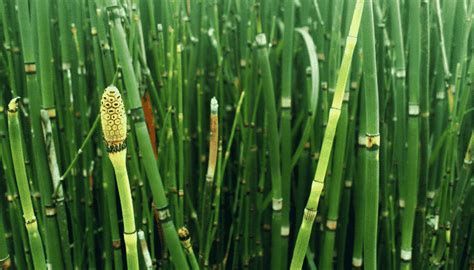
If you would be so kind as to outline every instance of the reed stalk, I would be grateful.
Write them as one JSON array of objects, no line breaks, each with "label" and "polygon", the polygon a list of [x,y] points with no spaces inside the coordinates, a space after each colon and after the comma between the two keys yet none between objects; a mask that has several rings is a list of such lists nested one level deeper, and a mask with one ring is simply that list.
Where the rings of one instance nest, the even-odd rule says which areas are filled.
[{"label": "reed stalk", "polygon": [[273,82],[268,55],[266,38],[265,34],[259,34],[256,38],[258,49],[259,66],[262,72],[262,76],[264,81],[263,92],[265,98],[264,103],[266,110],[266,118],[269,131],[270,171],[272,182],[272,248],[271,252],[272,256],[271,267],[273,269],[282,269],[282,244],[281,233],[282,211],[283,204],[281,180],[280,150],[278,148],[280,139],[278,135],[277,118]]},{"label": "reed stalk", "polygon": [[415,210],[417,203],[417,198],[419,179],[419,157],[419,140],[420,133],[419,120],[420,112],[419,101],[420,83],[419,79],[421,46],[420,39],[420,11],[421,5],[420,1],[412,1],[410,4],[410,22],[409,33],[412,37],[409,42],[409,60],[408,99],[408,114],[407,137],[407,144],[408,148],[406,165],[407,167],[405,183],[406,187],[406,194],[405,207],[403,211],[402,222],[402,232],[400,256],[402,269],[410,269],[412,258],[412,246],[415,217]]},{"label": "reed stalk", "polygon": [[293,256],[290,269],[302,269],[303,261],[306,252],[312,227],[317,211],[319,202],[319,198],[323,189],[334,137],[339,118],[344,92],[346,85],[353,53],[356,43],[360,22],[362,15],[363,5],[364,1],[358,1],[355,7],[350,30],[348,36],[339,74],[336,85],[333,101],[330,112],[328,125],[325,132],[319,161],[311,188],[310,196],[304,211],[304,216],[295,245]]},{"label": "reed stalk", "polygon": [[20,199],[25,225],[28,232],[28,237],[32,253],[34,268],[37,269],[46,269],[47,267],[43,245],[42,239],[38,228],[38,224],[33,207],[30,190],[25,167],[23,146],[21,140],[22,136],[18,113],[19,107],[19,96],[11,100],[8,105],[8,123],[11,152]]},{"label": "reed stalk", "polygon": [[364,222],[365,222],[363,243],[364,251],[364,269],[377,269],[378,224],[379,196],[379,149],[380,145],[379,116],[379,97],[377,77],[377,69],[375,43],[374,25],[373,4],[371,0],[365,1],[364,11],[364,15],[362,19],[362,48],[364,56],[363,63],[364,94],[366,119],[365,126],[365,142],[364,169],[366,173],[364,181]]}]

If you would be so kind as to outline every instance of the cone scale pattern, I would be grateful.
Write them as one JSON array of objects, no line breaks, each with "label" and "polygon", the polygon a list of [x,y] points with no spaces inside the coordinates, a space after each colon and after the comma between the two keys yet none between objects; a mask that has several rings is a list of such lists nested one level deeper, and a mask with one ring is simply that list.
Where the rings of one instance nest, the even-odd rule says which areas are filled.
[{"label": "cone scale pattern", "polygon": [[108,86],[105,90],[102,96],[101,105],[101,120],[103,133],[106,149],[109,153],[113,153],[121,151],[126,148],[127,122],[123,101],[119,91],[115,86]]}]

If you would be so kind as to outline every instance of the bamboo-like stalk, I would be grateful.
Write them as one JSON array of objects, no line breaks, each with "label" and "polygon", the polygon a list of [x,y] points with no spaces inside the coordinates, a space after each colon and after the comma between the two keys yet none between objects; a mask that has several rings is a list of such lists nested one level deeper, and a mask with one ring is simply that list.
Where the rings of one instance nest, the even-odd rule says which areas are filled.
[{"label": "bamboo-like stalk", "polygon": [[262,72],[262,77],[264,81],[263,92],[265,98],[264,103],[266,110],[266,118],[269,131],[270,168],[270,172],[272,180],[272,245],[271,253],[272,255],[271,268],[274,269],[282,269],[282,263],[281,230],[282,208],[283,204],[281,180],[280,157],[279,143],[280,141],[278,133],[277,120],[273,83],[268,56],[266,39],[265,34],[258,34],[256,40],[258,47],[258,54],[259,66]]},{"label": "bamboo-like stalk", "polygon": [[127,265],[128,269],[139,269],[137,245],[137,236],[132,199],[126,164],[126,154],[127,148],[126,144],[127,130],[127,120],[124,105],[119,92],[117,88],[113,86],[109,86],[104,91],[101,102],[101,117],[102,129],[107,152],[115,171],[116,179],[122,208],[122,212],[124,223],[124,239],[126,247],[127,261]]},{"label": "bamboo-like stalk", "polygon": [[113,167],[109,160],[105,161],[104,159],[102,168],[103,170],[103,177],[104,181],[103,185],[105,196],[106,204],[108,208],[109,214],[109,220],[111,236],[111,245],[113,250],[114,256],[114,269],[122,269],[122,258],[121,241],[119,233],[117,211],[116,206],[115,208],[116,203],[115,182],[113,178]]},{"label": "bamboo-like stalk", "polygon": [[[356,58],[354,59],[352,71],[353,71],[353,76],[350,89],[349,115],[349,119],[347,135],[349,139],[347,143],[346,156],[346,160],[344,161],[346,168],[344,183],[344,189],[342,199],[341,211],[338,223],[338,229],[336,233],[337,249],[337,258],[345,258],[347,247],[346,247],[348,231],[348,227],[350,219],[349,214],[350,203],[352,195],[354,180],[357,179],[356,174],[356,149],[352,146],[357,145],[356,120],[357,110],[358,112],[361,72],[361,50],[356,47]],[[345,269],[345,260],[338,260],[337,265],[337,269]],[[357,224],[356,222],[355,228],[357,228]]]},{"label": "bamboo-like stalk", "polygon": [[33,261],[35,269],[45,269],[47,268],[44,250],[41,236],[39,232],[37,220],[34,212],[29,185],[28,183],[24,161],[24,154],[21,139],[21,133],[18,113],[19,105],[19,96],[11,100],[8,105],[8,116],[9,136],[11,143],[11,151],[18,189],[26,228],[28,232],[28,236],[33,257]]},{"label": "bamboo-like stalk", "polygon": [[282,215],[281,232],[282,244],[281,248],[283,252],[281,252],[281,268],[285,270],[288,266],[288,252],[284,252],[289,249],[290,221],[290,206],[291,174],[292,168],[291,164],[292,142],[291,130],[292,106],[292,84],[293,62],[293,49],[294,27],[294,0],[286,0],[284,3],[284,22],[285,26],[283,36],[283,43],[285,50],[282,54],[282,79],[280,125],[281,151],[281,180],[282,196],[283,202]]},{"label": "bamboo-like stalk", "polygon": [[[356,165],[357,167],[354,184],[354,201],[355,213],[354,240],[351,265],[356,269],[362,268],[363,263],[363,245],[365,233],[365,180],[367,177],[367,172],[365,164],[367,151],[366,150],[365,145],[367,141],[366,134],[366,130],[367,126],[366,122],[367,117],[365,101],[365,98],[360,98],[359,105],[360,108],[359,113],[359,128],[357,136],[357,156]],[[361,97],[365,94],[365,88],[362,88],[360,92]]]},{"label": "bamboo-like stalk", "polygon": [[184,131],[183,96],[183,90],[182,65],[182,55],[183,45],[178,43],[176,51],[177,55],[178,82],[177,105],[177,119],[178,151],[178,199],[177,226],[182,226],[184,223],[184,189],[185,167],[185,161],[184,144],[185,136]]},{"label": "bamboo-like stalk", "polygon": [[430,108],[429,82],[430,48],[429,44],[430,40],[430,4],[426,1],[422,1],[420,19],[420,47],[420,109],[420,114],[421,118],[420,123],[420,174],[418,192],[418,200],[416,209],[414,243],[414,262],[413,267],[416,269],[422,269],[427,267],[423,265],[426,257],[425,253],[426,229],[425,221],[426,219],[427,192],[429,177],[429,166],[428,162],[429,158],[430,134]]},{"label": "bamboo-like stalk", "polygon": [[319,268],[324,269],[329,269],[333,268],[333,253],[336,235],[336,230],[338,226],[339,210],[340,201],[344,172],[343,167],[344,163],[347,138],[348,118],[348,105],[349,93],[346,91],[342,107],[340,120],[337,127],[336,132],[335,145],[333,163],[333,168],[334,172],[331,181],[328,186],[328,196],[329,204],[327,213],[323,243]]},{"label": "bamboo-like stalk", "polygon": [[420,1],[411,1],[409,13],[410,20],[409,29],[409,34],[411,37],[409,43],[409,73],[408,90],[408,115],[407,142],[408,148],[406,166],[407,171],[406,178],[406,195],[405,208],[403,212],[402,221],[401,252],[400,250],[401,266],[402,269],[409,269],[411,265],[412,255],[412,246],[415,217],[415,211],[417,203],[417,197],[419,178],[419,135],[419,117],[420,113],[419,102],[420,83],[419,79],[421,47],[420,38]]},{"label": "bamboo-like stalk", "polygon": [[[393,98],[394,102],[393,111],[393,142],[394,146],[392,153],[392,172],[394,176],[394,180],[398,183],[399,191],[398,202],[400,209],[404,209],[406,193],[405,195],[406,186],[404,182],[406,170],[405,169],[406,163],[404,162],[406,155],[406,113],[406,91],[405,86],[406,74],[405,53],[401,17],[400,4],[398,0],[389,1],[390,18],[392,38],[394,45],[394,67]],[[395,259],[395,268],[397,263]]]},{"label": "bamboo-like stalk", "polygon": [[[3,106],[0,106],[0,138],[2,155],[1,159],[2,163],[2,170],[6,184],[6,199],[8,203],[8,215],[9,223],[12,228],[21,228],[18,233],[12,233],[13,249],[14,253],[12,257],[16,266],[20,268],[33,267],[30,254],[26,230],[26,228],[21,225],[23,218],[21,212],[21,206],[18,200],[18,190],[15,179],[13,164],[11,153],[11,147],[7,135],[8,134],[7,123],[8,119]],[[0,90],[0,104],[4,104],[4,93]]]},{"label": "bamboo-like stalk", "polygon": [[366,173],[366,179],[364,179],[364,219],[365,223],[364,234],[364,269],[377,269],[377,244],[378,228],[379,190],[379,148],[380,144],[379,121],[379,104],[376,60],[373,7],[371,0],[366,0],[364,8],[364,15],[362,21],[362,48],[364,56],[363,63],[364,92],[366,120],[365,137],[365,151],[366,151],[364,164]]},{"label": "bamboo-like stalk", "polygon": [[303,220],[301,225],[295,245],[293,256],[290,269],[301,269],[307,248],[312,227],[316,215],[320,196],[324,186],[324,182],[332,148],[334,137],[340,114],[341,107],[350,67],[353,52],[357,41],[357,37],[364,4],[364,0],[358,0],[354,9],[354,13],[351,24],[342,61],[339,75],[337,81],[333,101],[329,115],[329,121],[324,136],[323,144],[320,157],[312,185],[309,199],[305,208]]}]

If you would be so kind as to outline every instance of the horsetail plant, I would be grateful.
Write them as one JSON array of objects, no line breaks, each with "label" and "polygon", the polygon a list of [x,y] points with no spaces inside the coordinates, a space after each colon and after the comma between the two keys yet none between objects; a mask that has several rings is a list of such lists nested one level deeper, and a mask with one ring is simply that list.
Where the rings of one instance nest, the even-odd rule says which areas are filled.
[{"label": "horsetail plant", "polygon": [[409,72],[410,70],[408,85],[408,115],[407,144],[408,148],[407,157],[406,187],[405,191],[406,199],[402,220],[403,224],[400,256],[402,269],[410,269],[412,257],[412,244],[415,216],[415,210],[417,202],[417,196],[419,173],[419,116],[420,112],[419,103],[419,95],[420,87],[418,74],[420,70],[420,51],[421,47],[420,38],[420,11],[421,5],[420,1],[410,1],[410,20],[412,20],[409,30],[412,37],[409,44]]},{"label": "horsetail plant", "polygon": [[364,14],[362,20],[362,48],[364,55],[363,66],[365,111],[366,117],[365,139],[366,139],[364,152],[366,150],[364,164],[367,178],[363,180],[364,195],[364,218],[365,222],[364,235],[364,269],[371,269],[375,270],[377,267],[377,247],[379,199],[378,193],[379,189],[379,148],[380,144],[379,121],[379,107],[378,86],[376,72],[375,43],[373,5],[371,0],[366,0],[364,7]]},{"label": "horsetail plant", "polygon": [[256,40],[258,47],[258,53],[259,65],[262,71],[262,75],[264,82],[263,89],[265,100],[264,102],[266,110],[266,120],[268,121],[269,135],[270,163],[270,168],[272,180],[272,212],[272,260],[271,265],[272,269],[278,269],[282,268],[282,239],[281,228],[283,200],[282,195],[280,159],[280,151],[278,148],[280,140],[278,134],[276,109],[275,104],[274,89],[270,65],[268,57],[266,36],[263,33],[256,36]]},{"label": "horsetail plant", "polygon": [[178,231],[178,233],[179,237],[184,249],[186,252],[187,257],[191,265],[191,269],[195,270],[200,269],[196,258],[193,249],[191,242],[191,237],[189,231],[186,227],[181,227]]},{"label": "horsetail plant", "polygon": [[[208,164],[205,182],[203,190],[203,198],[201,207],[202,227],[201,235],[203,238],[199,241],[202,243],[207,243],[206,239],[209,237],[208,233],[208,229],[211,223],[210,218],[210,214],[212,191],[211,193],[214,184],[214,180],[217,162],[218,144],[219,134],[218,103],[217,99],[213,97],[210,103],[210,130],[209,149],[209,153]],[[204,259],[204,265],[206,265],[205,255],[204,254],[200,256]],[[206,249],[206,248],[202,250],[203,253]]]},{"label": "horsetail plant", "polygon": [[364,0],[358,0],[355,7],[351,25],[347,39],[340,70],[336,85],[333,101],[329,115],[329,121],[325,132],[320,156],[313,182],[312,181],[310,196],[304,211],[304,215],[295,245],[290,269],[301,269],[306,252],[314,220],[316,216],[320,196],[324,186],[324,182],[337,125],[340,116],[341,108],[349,72],[352,56],[357,40],[358,32],[364,6]]},{"label": "horsetail plant", "polygon": [[[280,135],[281,139],[281,177],[282,199],[284,203],[282,207],[282,214],[281,233],[282,243],[281,250],[288,250],[289,246],[290,222],[290,203],[291,177],[291,155],[292,149],[291,126],[292,94],[291,96],[293,63],[292,59],[293,55],[294,17],[294,0],[286,0],[284,3],[284,21],[285,27],[283,35],[283,43],[286,49],[283,53],[282,66],[282,80],[281,103]],[[288,267],[288,253],[283,251],[281,266],[284,269]]]},{"label": "horsetail plant", "polygon": [[106,150],[114,168],[115,172],[122,210],[124,222],[124,239],[126,247],[127,261],[128,269],[139,269],[137,245],[137,234],[135,224],[135,217],[133,209],[132,198],[129,181],[126,163],[126,157],[127,147],[126,143],[127,131],[127,120],[123,101],[119,92],[115,86],[110,86],[105,89],[102,97],[100,110],[101,116],[102,129]]},{"label": "horsetail plant", "polygon": [[8,105],[8,116],[9,136],[11,143],[11,154],[13,159],[13,163],[21,204],[25,225],[28,232],[28,237],[32,253],[34,268],[37,269],[46,269],[46,262],[42,239],[38,228],[38,224],[33,207],[30,190],[25,167],[24,157],[24,153],[21,138],[22,138],[21,129],[18,112],[20,98],[16,97],[11,100]]}]

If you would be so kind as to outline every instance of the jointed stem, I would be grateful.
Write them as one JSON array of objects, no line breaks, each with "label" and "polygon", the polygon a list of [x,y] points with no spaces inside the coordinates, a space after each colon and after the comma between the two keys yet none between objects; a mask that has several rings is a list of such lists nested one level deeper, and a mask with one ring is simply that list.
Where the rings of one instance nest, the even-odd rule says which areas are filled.
[{"label": "jointed stem", "polygon": [[33,257],[33,262],[35,269],[46,269],[46,261],[41,236],[39,233],[37,220],[35,215],[31,198],[30,190],[27,178],[24,158],[23,148],[21,140],[21,132],[18,114],[19,97],[18,97],[11,100],[8,106],[8,117],[9,135],[11,143],[11,151],[21,204],[26,228],[28,232],[28,236]]},{"label": "jointed stem", "polygon": [[295,245],[293,256],[290,269],[301,269],[302,267],[311,233],[312,226],[316,216],[320,196],[323,189],[324,183],[329,162],[335,133],[341,111],[341,106],[352,59],[352,55],[357,41],[357,37],[364,4],[364,0],[358,0],[355,7],[349,34],[346,41],[346,45],[339,75],[337,81],[333,101],[329,114],[328,124],[325,132],[319,161],[311,188],[310,196],[304,211],[304,215]]},{"label": "jointed stem", "polygon": [[135,226],[135,222],[132,199],[126,164],[126,149],[116,153],[109,153],[109,157],[114,167],[122,211],[124,226],[124,238],[126,247],[127,263],[127,269],[139,269],[137,245],[137,234]]}]

